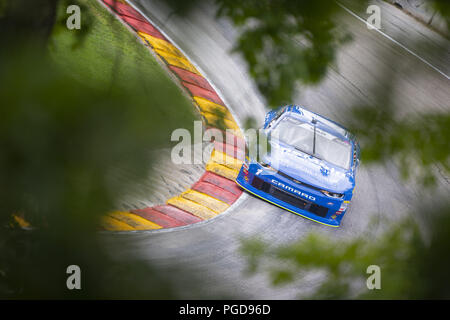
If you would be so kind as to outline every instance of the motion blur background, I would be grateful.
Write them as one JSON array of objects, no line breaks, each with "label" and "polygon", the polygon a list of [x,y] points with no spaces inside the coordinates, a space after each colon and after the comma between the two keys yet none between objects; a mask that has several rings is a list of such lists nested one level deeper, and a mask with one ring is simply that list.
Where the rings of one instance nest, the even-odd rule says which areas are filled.
[{"label": "motion blur background", "polygon": [[[101,215],[116,208],[118,199],[151,173],[155,159],[150,150],[171,146],[170,133],[180,127],[192,130],[193,120],[198,118],[189,102],[153,57],[137,39],[96,1],[36,0],[0,0],[0,173],[0,297],[8,299],[51,298],[133,298],[156,299],[184,298],[167,272],[136,255],[129,255],[126,260],[114,259],[102,243],[97,225]],[[411,215],[369,240],[361,236],[344,241],[327,238],[313,233],[297,241],[275,244],[251,237],[243,239],[240,252],[248,262],[248,275],[266,273],[274,287],[300,282],[305,271],[313,270],[325,273],[320,285],[308,297],[337,298],[450,298],[450,256],[450,208],[448,199],[436,190],[443,179],[448,185],[450,141],[450,100],[445,100],[445,105],[423,101],[423,107],[415,113],[405,112],[408,106],[398,104],[393,93],[401,91],[399,79],[423,77],[426,84],[427,75],[380,49],[385,68],[382,81],[367,77],[363,79],[372,90],[368,104],[351,103],[341,114],[342,123],[355,133],[362,147],[362,166],[394,162],[401,171],[401,184],[418,184],[425,195],[423,205],[411,207]],[[258,1],[206,0],[184,1],[162,1],[171,7],[174,15],[185,16],[205,6],[214,8],[218,18],[231,24],[238,35],[232,51],[245,61],[248,73],[266,105],[272,108],[294,101],[297,92],[319,84],[330,71],[335,69],[339,50],[354,41],[343,22],[344,12],[338,2],[326,1],[270,0]],[[408,44],[423,55],[444,63],[439,68],[449,75],[449,33],[436,29],[443,41],[430,48],[416,39]],[[365,268],[376,260],[383,267],[383,290],[368,291],[353,285],[365,275]],[[185,280],[184,286],[201,298],[223,298],[231,295],[206,296],[200,289],[201,274],[189,272],[181,262],[169,271],[182,274]],[[70,264],[78,264],[82,271],[82,290],[67,290],[65,269]],[[66,8],[71,4],[79,4],[82,14],[81,30],[68,30]],[[426,3],[449,28],[450,22],[450,4],[444,0]],[[352,10],[363,13],[370,3],[366,1],[342,1]],[[450,84],[448,78],[442,80],[443,96],[448,98]],[[245,122],[249,126],[259,126],[258,120],[248,117]],[[127,171],[126,179],[117,173]],[[237,290],[233,298],[241,297]]]}]

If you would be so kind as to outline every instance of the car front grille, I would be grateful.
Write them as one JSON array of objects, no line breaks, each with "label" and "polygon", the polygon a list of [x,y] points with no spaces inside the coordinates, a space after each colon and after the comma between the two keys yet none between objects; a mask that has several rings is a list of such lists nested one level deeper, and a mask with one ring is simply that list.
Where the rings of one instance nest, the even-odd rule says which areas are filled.
[{"label": "car front grille", "polygon": [[[278,174],[296,183],[306,187],[323,193],[322,189],[319,188],[303,182],[296,179],[280,171],[277,171]],[[333,193],[337,196],[334,198],[338,198],[340,199],[344,197],[344,194],[340,193],[336,193],[332,192]]]},{"label": "car front grille", "polygon": [[325,217],[328,211],[328,208],[310,202],[293,195],[268,183],[255,176],[252,182],[252,186],[266,193],[267,193],[280,200],[296,207],[310,212],[315,214],[321,217]]}]

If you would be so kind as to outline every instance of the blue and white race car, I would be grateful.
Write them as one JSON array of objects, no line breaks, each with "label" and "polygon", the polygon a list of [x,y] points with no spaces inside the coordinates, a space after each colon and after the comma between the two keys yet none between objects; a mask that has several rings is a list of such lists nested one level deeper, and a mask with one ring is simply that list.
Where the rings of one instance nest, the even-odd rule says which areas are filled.
[{"label": "blue and white race car", "polygon": [[334,227],[339,227],[342,219],[347,210],[350,203],[355,185],[355,175],[359,162],[359,146],[353,135],[341,126],[330,120],[299,106],[289,105],[270,112],[266,115],[263,130],[267,137],[270,145],[269,152],[259,157],[249,157],[248,151],[236,181],[242,188],[257,196],[282,208],[322,224]]}]

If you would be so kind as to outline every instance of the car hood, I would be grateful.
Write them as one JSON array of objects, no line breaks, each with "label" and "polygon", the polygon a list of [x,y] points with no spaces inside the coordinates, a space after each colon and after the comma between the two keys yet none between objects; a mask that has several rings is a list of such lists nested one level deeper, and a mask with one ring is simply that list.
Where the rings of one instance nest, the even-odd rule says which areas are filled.
[{"label": "car hood", "polygon": [[285,147],[271,142],[271,148],[270,153],[263,157],[263,160],[275,169],[293,178],[310,185],[333,192],[340,193],[346,192],[354,187],[354,179],[350,169],[349,171],[332,165],[322,160],[313,157],[307,154],[301,152],[291,147]]}]

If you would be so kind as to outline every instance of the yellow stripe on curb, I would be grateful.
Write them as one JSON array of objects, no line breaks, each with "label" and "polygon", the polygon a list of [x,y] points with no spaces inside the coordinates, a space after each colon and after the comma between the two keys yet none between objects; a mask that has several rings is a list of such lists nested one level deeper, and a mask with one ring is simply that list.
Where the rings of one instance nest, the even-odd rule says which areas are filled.
[{"label": "yellow stripe on curb", "polygon": [[201,112],[201,113],[209,124],[214,127],[219,127],[217,128],[223,127],[224,124],[226,128],[223,129],[225,129],[230,128],[228,129],[239,130],[239,128],[234,120],[230,120],[225,118],[222,118],[214,114],[207,112]]},{"label": "yellow stripe on curb", "polygon": [[215,149],[214,149],[211,156],[210,160],[217,163],[225,166],[237,171],[239,171],[241,167],[243,162],[222,152]]},{"label": "yellow stripe on curb", "polygon": [[189,71],[201,76],[201,75],[197,69],[185,58],[179,57],[170,53],[163,51],[164,50],[155,49],[154,51],[158,53],[169,65],[172,65]]},{"label": "yellow stripe on curb", "polygon": [[127,224],[136,230],[143,230],[158,229],[162,228],[162,227],[152,222],[134,214],[128,212],[124,212],[117,211],[113,212],[108,214],[108,215],[115,219]]},{"label": "yellow stripe on curb", "polygon": [[181,196],[177,196],[167,200],[167,204],[169,204],[176,207],[186,211],[192,214],[205,220],[208,219],[215,217],[217,213],[206,207],[200,204],[182,197]]},{"label": "yellow stripe on curb", "polygon": [[220,213],[226,210],[229,206],[228,204],[224,202],[206,194],[190,189],[188,189],[188,190],[182,193],[181,196],[182,197],[200,204],[212,210],[217,213]]},{"label": "yellow stripe on curb", "polygon": [[237,170],[231,169],[225,166],[212,161],[209,161],[206,165],[206,170],[214,173],[224,177],[231,180],[235,180],[240,172]]},{"label": "yellow stripe on curb", "polygon": [[102,216],[101,218],[100,227],[105,230],[110,231],[127,231],[136,230],[127,224],[120,221],[109,216]]},{"label": "yellow stripe on curb", "polygon": [[143,32],[139,31],[138,33],[141,38],[150,43],[150,44],[154,49],[158,49],[158,50],[167,52],[177,57],[186,59],[184,55],[173,45],[165,40],[157,38]]},{"label": "yellow stripe on curb", "polygon": [[209,100],[202,97],[194,96],[193,98],[199,107],[202,112],[205,112],[213,114],[222,115],[227,119],[231,121],[235,121],[234,120],[231,114],[226,107],[215,103]]}]

